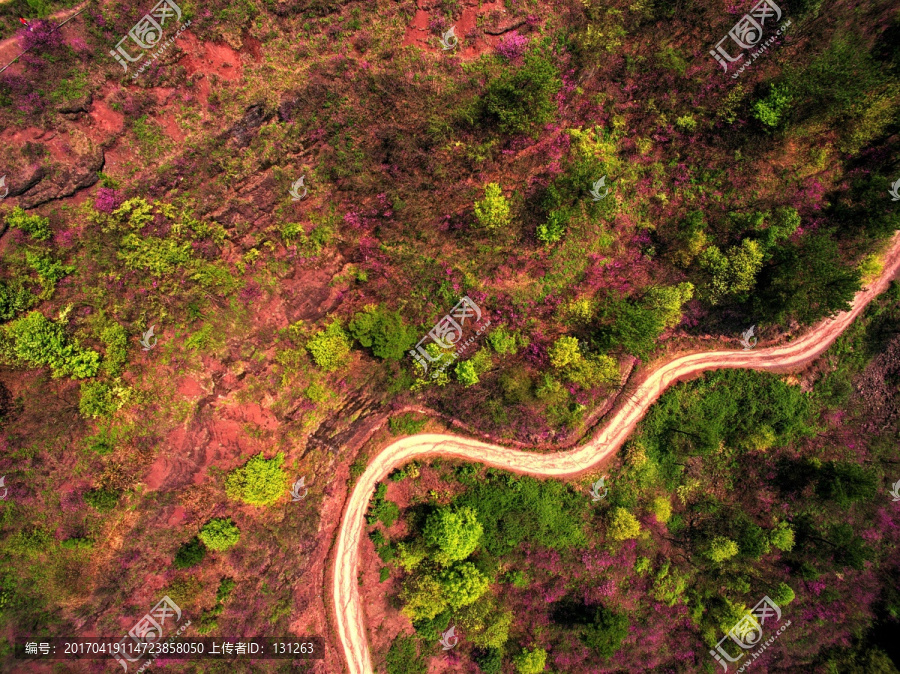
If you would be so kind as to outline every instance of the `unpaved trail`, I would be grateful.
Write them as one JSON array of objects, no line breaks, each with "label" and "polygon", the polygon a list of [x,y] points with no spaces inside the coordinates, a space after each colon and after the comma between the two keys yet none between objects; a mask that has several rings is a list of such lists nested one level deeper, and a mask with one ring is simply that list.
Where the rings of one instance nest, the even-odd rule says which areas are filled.
[{"label": "unpaved trail", "polygon": [[610,413],[604,426],[591,441],[581,447],[561,453],[539,454],[512,449],[451,435],[423,434],[403,438],[384,448],[369,465],[355,486],[345,507],[333,556],[332,598],[340,643],[350,674],[372,674],[373,670],[358,586],[359,547],[364,530],[365,512],[376,485],[395,468],[426,456],[453,457],[539,477],[570,477],[590,469],[617,451],[649,408],[669,385],[709,370],[731,368],[745,368],[768,371],[787,371],[799,369],[823,353],[854,320],[874,297],[885,290],[900,268],[900,233],[897,233],[884,256],[884,270],[880,278],[855,296],[851,309],[821,323],[801,337],[784,345],[757,350],[713,351],[697,353],[677,357],[646,374],[636,390]]}]

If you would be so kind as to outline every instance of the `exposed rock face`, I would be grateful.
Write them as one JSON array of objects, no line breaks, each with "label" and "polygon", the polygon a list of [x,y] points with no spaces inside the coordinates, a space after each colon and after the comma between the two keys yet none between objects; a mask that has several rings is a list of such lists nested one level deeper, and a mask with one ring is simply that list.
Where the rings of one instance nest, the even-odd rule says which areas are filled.
[{"label": "exposed rock face", "polygon": [[40,168],[41,175],[38,179],[34,180],[36,174],[31,176],[31,186],[20,191],[21,197],[20,204],[22,208],[29,209],[54,200],[74,195],[77,190],[92,186],[100,179],[98,173],[103,169],[105,160],[103,151],[98,148],[85,155],[81,155],[74,159],[71,165],[64,166],[56,164],[45,170]]},{"label": "exposed rock face", "polygon": [[257,133],[258,128],[271,118],[274,113],[267,110],[263,104],[255,104],[247,109],[242,119],[238,122],[228,131],[228,135],[233,139],[238,147],[244,147],[248,146]]}]

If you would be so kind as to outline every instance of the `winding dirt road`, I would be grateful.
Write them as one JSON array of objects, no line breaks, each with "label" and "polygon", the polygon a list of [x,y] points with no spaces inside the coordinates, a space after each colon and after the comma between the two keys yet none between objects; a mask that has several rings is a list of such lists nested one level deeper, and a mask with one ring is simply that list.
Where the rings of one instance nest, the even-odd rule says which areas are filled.
[{"label": "winding dirt road", "polygon": [[357,482],[346,504],[334,552],[332,583],[332,597],[340,642],[350,674],[372,674],[373,670],[358,586],[359,549],[364,530],[365,512],[376,485],[394,469],[414,460],[429,456],[453,457],[539,477],[570,477],[591,469],[619,449],[641,418],[667,387],[680,380],[714,369],[739,368],[781,372],[799,369],[822,354],[855,319],[873,298],[885,290],[900,268],[900,232],[884,255],[884,270],[880,278],[855,296],[851,309],[821,323],[803,336],[787,344],[758,350],[710,351],[681,356],[661,365],[645,376],[634,392],[619,404],[608,416],[605,426],[586,444],[570,451],[548,454],[539,454],[506,448],[470,439],[440,434],[424,434],[407,437],[392,443],[377,455]]}]

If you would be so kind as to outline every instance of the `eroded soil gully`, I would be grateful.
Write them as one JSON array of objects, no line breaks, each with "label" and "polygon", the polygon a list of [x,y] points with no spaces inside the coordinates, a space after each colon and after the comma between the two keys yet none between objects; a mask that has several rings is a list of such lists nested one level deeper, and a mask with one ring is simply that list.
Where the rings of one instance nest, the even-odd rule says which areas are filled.
[{"label": "eroded soil gully", "polygon": [[872,299],[885,290],[900,268],[900,233],[897,233],[884,257],[884,270],[880,278],[855,296],[851,309],[821,323],[801,337],[784,345],[749,351],[709,351],[677,357],[646,374],[630,396],[623,396],[617,407],[608,415],[606,424],[588,443],[573,450],[550,454],[540,454],[507,448],[457,436],[440,434],[423,434],[403,438],[386,447],[374,458],[356,484],[346,504],[334,550],[332,581],[332,597],[339,639],[350,674],[371,674],[373,670],[358,586],[359,547],[364,530],[365,513],[376,484],[395,468],[428,455],[462,459],[539,477],[570,477],[591,469],[618,450],[648,409],[670,385],[708,370],[728,368],[745,368],[768,371],[787,371],[800,368],[823,353],[855,319]]}]

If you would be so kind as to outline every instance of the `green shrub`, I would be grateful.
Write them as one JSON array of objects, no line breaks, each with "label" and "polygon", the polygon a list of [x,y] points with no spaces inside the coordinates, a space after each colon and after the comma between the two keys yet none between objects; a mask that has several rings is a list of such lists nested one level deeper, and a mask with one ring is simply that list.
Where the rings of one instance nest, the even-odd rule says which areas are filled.
[{"label": "green shrub", "polygon": [[246,464],[233,470],[227,477],[225,481],[225,490],[229,498],[240,500],[252,505],[263,506],[270,505],[278,500],[286,493],[287,485],[287,477],[281,466],[284,461],[284,455],[280,452],[267,461],[261,453],[248,460]]},{"label": "green shrub", "polygon": [[406,324],[398,311],[391,312],[377,306],[367,306],[361,311],[357,313],[348,325],[349,332],[364,347],[371,348],[374,355],[381,359],[398,361],[402,359],[406,350],[418,341],[415,330]]},{"label": "green shrub", "polygon": [[508,332],[505,326],[501,325],[487,335],[487,340],[491,347],[500,355],[507,355],[505,354],[515,355],[518,349],[516,335]]},{"label": "green shrub", "polygon": [[511,221],[509,201],[503,196],[499,183],[489,183],[485,188],[484,199],[475,202],[474,209],[476,218],[480,226],[490,231],[508,226]]},{"label": "green shrub", "polygon": [[530,51],[524,58],[523,65],[513,71],[508,70],[488,84],[482,102],[485,118],[495,123],[503,133],[523,133],[548,122],[553,118],[556,108],[553,97],[561,87],[561,80],[556,66],[543,56],[535,51]]},{"label": "green shrub", "polygon": [[200,564],[206,556],[206,549],[198,538],[194,537],[180,546],[175,555],[174,560],[174,567],[181,569],[188,568]]},{"label": "green shrub", "polygon": [[52,294],[58,281],[68,275],[74,272],[76,268],[73,266],[63,264],[47,255],[26,251],[26,262],[38,275],[43,288],[42,297],[49,298]]},{"label": "green shrub", "polygon": [[8,283],[0,281],[0,321],[6,321],[12,319],[19,313],[28,309],[35,301],[34,295],[27,289],[23,285],[20,281],[15,281]]},{"label": "green shrub", "polygon": [[8,346],[6,355],[34,366],[50,366],[53,377],[69,376],[78,379],[96,376],[99,366],[100,355],[92,350],[82,348],[74,342],[67,339],[62,325],[47,319],[40,312],[34,311],[4,326],[4,332],[11,342]]},{"label": "green shrub", "polygon": [[513,659],[518,674],[538,674],[545,670],[547,653],[544,649],[537,647],[532,650],[525,649]]},{"label": "green shrub", "polygon": [[306,348],[318,366],[326,372],[335,371],[346,364],[351,347],[348,335],[343,329],[338,321],[334,321],[324,331],[320,331],[307,343]]},{"label": "green shrub", "polygon": [[120,496],[120,492],[101,488],[97,488],[89,491],[84,494],[84,501],[100,512],[106,512],[113,509],[117,504]]},{"label": "green shrub", "polygon": [[399,508],[396,503],[386,500],[385,496],[387,488],[387,484],[379,483],[371,502],[367,519],[367,524],[372,525],[379,521],[386,527],[392,526],[400,514]]},{"label": "green shrub", "polygon": [[198,534],[198,538],[210,549],[216,551],[223,551],[235,545],[239,540],[240,536],[240,532],[237,526],[232,522],[230,518],[214,518],[204,525]]},{"label": "green shrub", "polygon": [[385,665],[387,674],[426,674],[428,666],[424,658],[418,653],[415,638],[401,635],[394,640],[387,654]]},{"label": "green shrub", "polygon": [[124,366],[127,361],[127,332],[122,326],[116,323],[112,323],[102,330],[100,336],[101,341],[106,345],[106,350],[101,367],[112,377],[118,377],[122,372]]},{"label": "green shrub", "polygon": [[83,381],[80,386],[80,393],[79,410],[82,415],[89,418],[109,417],[119,408],[112,388],[107,384],[96,381]]},{"label": "green shrub", "polygon": [[15,207],[6,218],[6,224],[21,230],[35,240],[40,241],[44,241],[50,238],[52,232],[49,226],[49,219],[36,214],[32,215],[27,214],[21,207]]},{"label": "green shrub", "polygon": [[460,362],[455,366],[455,373],[458,381],[466,387],[469,387],[479,383],[479,378],[474,365],[470,359],[466,361]]},{"label": "green shrub", "polygon": [[400,597],[403,603],[402,612],[416,623],[433,619],[447,609],[447,601],[443,594],[441,585],[437,579],[427,573],[412,575],[404,582]]},{"label": "green shrub", "polygon": [[426,424],[428,420],[414,413],[405,413],[390,418],[389,423],[390,432],[395,435],[414,435],[420,433]]}]

